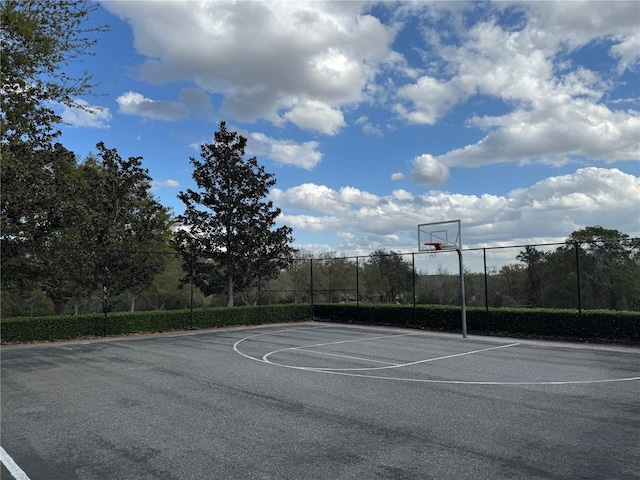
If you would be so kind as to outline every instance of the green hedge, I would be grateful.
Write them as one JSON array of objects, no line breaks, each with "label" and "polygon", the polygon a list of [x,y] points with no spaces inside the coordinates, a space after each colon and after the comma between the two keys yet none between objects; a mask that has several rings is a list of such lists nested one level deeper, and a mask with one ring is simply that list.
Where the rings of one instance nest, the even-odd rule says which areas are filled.
[{"label": "green hedge", "polygon": [[[581,315],[577,310],[543,309],[492,309],[488,312],[483,308],[475,308],[466,309],[467,329],[468,334],[532,336],[575,340],[640,343],[640,312],[610,311],[583,311]],[[314,306],[314,317],[333,322],[406,327],[441,331],[462,332],[461,312],[459,307],[428,305],[409,306],[399,305],[386,305],[322,304]]]},{"label": "green hedge", "polygon": [[[293,304],[255,307],[242,307],[164,311],[109,313],[106,323],[103,314],[91,314],[72,316],[6,318],[0,321],[1,343],[57,340],[108,335],[120,335],[181,330],[215,328],[229,326],[252,325],[303,321],[312,317],[311,306],[306,304]],[[483,308],[467,308],[467,330],[470,335],[475,334],[553,338],[589,341],[640,343],[640,312],[598,311],[585,311],[580,315],[577,310],[525,309],[492,309],[488,312]],[[316,304],[313,308],[313,319],[334,322],[393,326],[452,332],[462,332],[460,307],[425,305],[412,306],[380,304]]]},{"label": "green hedge", "polygon": [[106,322],[103,314],[95,314],[37,317],[14,317],[0,320],[0,331],[2,343],[38,341],[47,341],[109,335],[122,335],[136,333],[148,333],[181,330],[213,328],[240,325],[252,325],[272,323],[301,321],[310,318],[310,306],[297,304],[254,307],[240,307],[188,310],[129,312],[109,313]]}]

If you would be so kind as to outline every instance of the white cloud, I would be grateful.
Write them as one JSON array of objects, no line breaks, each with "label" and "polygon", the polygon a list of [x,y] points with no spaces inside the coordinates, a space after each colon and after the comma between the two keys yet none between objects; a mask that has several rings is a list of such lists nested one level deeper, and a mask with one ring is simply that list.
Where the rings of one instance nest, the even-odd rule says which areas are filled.
[{"label": "white cloud", "polygon": [[362,125],[362,130],[364,134],[378,137],[382,137],[383,135],[382,129],[372,123],[367,116],[361,116],[353,123],[357,125]]},{"label": "white cloud", "polygon": [[338,213],[348,209],[346,204],[340,202],[340,197],[339,193],[329,187],[308,183],[300,185],[284,191],[276,188],[271,190],[270,197],[281,209],[285,205],[290,209],[297,211],[309,211],[327,213]]},{"label": "white cloud", "polygon": [[157,181],[153,181],[151,186],[155,189],[162,188],[176,188],[180,186],[179,182],[175,180],[171,179],[167,179],[165,180]]},{"label": "white cloud", "polygon": [[405,178],[405,174],[401,172],[394,172],[390,177],[391,180],[393,181],[397,181],[401,180]]},{"label": "white cloud", "polygon": [[[600,225],[634,236],[640,236],[640,178],[614,169],[591,167],[577,170],[574,174],[550,177],[529,187],[512,191],[507,196],[489,195],[465,195],[433,190],[417,197],[400,189],[385,197],[371,196],[357,189],[343,189],[338,191],[322,185],[306,184],[286,190],[278,190],[271,198],[284,211],[280,221],[301,231],[332,232],[339,238],[348,239],[350,251],[371,252],[373,248],[372,238],[384,247],[402,251],[414,251],[417,224],[455,219],[461,219],[463,231],[463,247],[470,248],[482,245],[517,244],[529,242],[549,242],[564,241],[573,231],[589,226]],[[369,198],[367,202],[353,200]]]},{"label": "white cloud", "polygon": [[188,108],[182,103],[170,101],[158,101],[149,99],[138,93],[130,91],[119,96],[116,100],[119,105],[119,111],[124,114],[140,116],[157,120],[173,121],[182,119],[188,116]]},{"label": "white cloud", "polygon": [[[341,108],[364,100],[368,86],[374,84],[380,65],[392,65],[402,60],[390,47],[396,35],[395,26],[384,26],[378,18],[362,13],[367,6],[364,2],[275,2],[105,2],[104,7],[128,21],[132,27],[137,51],[148,58],[140,67],[140,78],[155,84],[186,80],[209,92],[225,95],[221,113],[242,120],[266,119],[277,124],[286,118],[303,128],[334,134],[343,124]],[[312,109],[312,105],[324,105],[323,109]],[[321,119],[309,117],[313,113]]]},{"label": "white cloud", "polygon": [[411,177],[414,182],[431,186],[438,186],[448,180],[450,176],[449,170],[447,166],[434,157],[428,154],[424,154],[414,158],[413,163],[413,168],[411,173]]},{"label": "white cloud", "polygon": [[378,196],[365,192],[353,187],[342,187],[339,192],[339,196],[340,200],[346,203],[362,206],[368,206],[372,207],[377,205],[380,200]]},{"label": "white cloud", "polygon": [[292,140],[277,140],[258,132],[255,132],[248,135],[249,140],[248,146],[256,155],[263,154],[274,160],[277,163],[283,165],[291,165],[310,170],[317,166],[321,162],[323,155],[317,149],[319,145],[318,142],[313,141],[298,143]]},{"label": "white cloud", "polygon": [[640,57],[640,34],[636,29],[635,33],[623,39],[617,44],[611,47],[610,54],[615,57],[619,58],[619,71],[621,72],[638,64]]},{"label": "white cloud", "polygon": [[510,162],[536,159],[548,163],[563,163],[570,156],[582,156],[606,162],[640,159],[638,136],[640,129],[640,117],[636,114],[620,111],[613,111],[605,106],[582,100],[572,100],[566,97],[554,104],[552,98],[533,111],[520,110],[501,117],[472,118],[472,123],[483,128],[492,129],[490,133],[478,143],[454,150],[438,157],[439,161],[449,166],[458,165],[475,166],[497,162]]},{"label": "white cloud", "polygon": [[60,114],[63,122],[73,127],[105,128],[109,128],[109,122],[112,116],[108,108],[104,107],[94,106],[85,101],[77,98],[75,101],[81,108],[72,108],[62,105],[57,105],[63,110]]},{"label": "white cloud", "polygon": [[[413,178],[417,181],[430,178],[437,164],[475,166],[497,162],[523,162],[536,161],[551,164],[563,163],[573,157],[582,157],[597,161],[612,162],[640,159],[638,136],[640,117],[638,110],[614,110],[600,102],[612,85],[597,73],[582,67],[568,69],[563,63],[566,48],[577,48],[595,39],[616,38],[618,42],[611,50],[625,68],[637,60],[640,50],[634,47],[640,40],[640,35],[626,16],[631,14],[630,2],[612,2],[606,10],[598,2],[536,2],[517,6],[528,15],[528,21],[519,29],[505,30],[493,20],[481,22],[459,32],[462,44],[446,43],[446,34],[428,33],[443,64],[440,71],[441,78],[422,76],[414,83],[399,88],[395,112],[410,123],[432,125],[447,115],[454,106],[475,96],[482,95],[501,100],[511,111],[499,116],[473,116],[467,120],[468,126],[487,130],[488,134],[479,142],[462,146],[437,157],[421,161],[422,169],[414,167]],[[496,8],[508,8],[499,4]]]},{"label": "white cloud", "polygon": [[394,111],[411,123],[420,124],[433,125],[453,107],[461,98],[461,93],[456,85],[446,82],[441,82],[436,79],[425,76],[418,79],[416,83],[403,86],[398,91],[398,99],[405,100],[411,102],[411,108],[408,108],[402,104],[396,104]]},{"label": "white cloud", "polygon": [[328,104],[313,100],[307,100],[295,106],[283,115],[286,119],[300,128],[319,131],[328,135],[335,135],[345,124],[344,118],[342,113],[339,109],[331,108]]}]

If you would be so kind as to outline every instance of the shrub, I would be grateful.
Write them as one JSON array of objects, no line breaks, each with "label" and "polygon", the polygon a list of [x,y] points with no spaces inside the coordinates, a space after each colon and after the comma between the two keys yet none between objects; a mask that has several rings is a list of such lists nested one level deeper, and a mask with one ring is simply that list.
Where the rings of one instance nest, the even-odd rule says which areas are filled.
[{"label": "shrub", "polygon": [[[640,343],[640,312],[609,311],[593,310],[580,313],[576,310],[562,309],[524,309],[508,308],[492,309],[488,312],[482,307],[466,308],[467,331],[471,334],[527,336],[547,337],[578,340]],[[454,332],[462,332],[460,307],[432,305],[417,305],[414,310],[413,306],[374,304],[357,305],[349,304],[324,304],[314,306],[314,316],[332,322],[395,326]]]},{"label": "shrub", "polygon": [[264,306],[256,307],[224,307],[208,309],[109,313],[105,323],[104,314],[96,314],[37,317],[14,317],[0,320],[1,343],[60,340],[79,338],[89,336],[122,335],[136,333],[148,333],[179,330],[213,328],[240,325],[254,325],[268,323],[302,321],[310,317],[310,305],[289,305]]}]

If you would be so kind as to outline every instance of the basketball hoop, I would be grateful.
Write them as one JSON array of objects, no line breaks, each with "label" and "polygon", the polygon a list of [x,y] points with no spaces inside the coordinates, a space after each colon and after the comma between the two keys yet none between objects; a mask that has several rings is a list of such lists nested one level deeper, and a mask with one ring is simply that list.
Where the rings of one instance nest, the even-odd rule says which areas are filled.
[{"label": "basketball hoop", "polygon": [[427,253],[431,257],[435,257],[439,251],[445,251],[447,252],[456,251],[458,255],[459,265],[460,295],[460,300],[463,338],[467,337],[465,298],[464,279],[464,268],[462,255],[461,220],[450,220],[419,224],[417,234],[419,251]]},{"label": "basketball hoop", "polygon": [[443,250],[442,249],[442,243],[440,242],[428,242],[423,245],[426,247],[425,250],[428,253],[429,257],[434,258],[436,255],[437,251]]}]

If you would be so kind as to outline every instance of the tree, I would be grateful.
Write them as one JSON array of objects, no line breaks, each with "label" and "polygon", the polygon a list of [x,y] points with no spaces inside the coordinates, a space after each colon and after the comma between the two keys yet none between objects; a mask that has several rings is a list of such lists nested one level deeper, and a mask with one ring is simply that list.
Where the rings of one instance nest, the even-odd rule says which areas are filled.
[{"label": "tree", "polygon": [[[32,186],[33,202],[28,201],[29,192],[25,190],[25,212],[12,227],[12,234],[3,237],[3,287],[6,278],[15,283],[20,279],[23,288],[39,287],[53,301],[55,313],[62,313],[69,300],[77,300],[102,290],[107,285],[111,296],[125,291],[136,292],[146,288],[155,274],[161,270],[165,260],[147,251],[167,250],[171,219],[167,209],[154,199],[150,192],[151,180],[147,170],[142,168],[139,156],[123,160],[114,149],[107,149],[103,143],[98,143],[98,156],[91,156],[78,166],[75,155],[58,144],[53,150],[45,149],[33,153],[48,157],[49,183]],[[29,205],[35,202],[39,204],[32,210]]]},{"label": "tree", "polygon": [[78,186],[75,154],[52,142],[59,134],[54,125],[62,120],[53,110],[55,103],[70,107],[87,108],[85,103],[78,100],[79,96],[92,93],[91,76],[85,72],[75,76],[69,73],[69,65],[91,54],[91,47],[97,42],[90,34],[108,30],[106,26],[84,28],[83,24],[90,13],[98,8],[98,4],[85,0],[70,0],[62,2],[43,0],[5,0],[0,3],[0,33],[2,44],[0,59],[1,104],[0,119],[0,226],[3,250],[2,255],[3,268],[25,264],[24,246],[28,244],[32,254],[24,270],[12,267],[11,272],[21,274],[22,280],[32,283],[42,266],[32,263],[37,259],[50,262],[48,258],[35,256],[36,250],[62,243],[74,236],[74,220],[77,210],[67,207],[77,199],[76,191]]},{"label": "tree", "polygon": [[524,250],[519,253],[516,258],[526,264],[527,282],[527,300],[530,306],[539,306],[540,304],[543,280],[543,270],[545,266],[547,257],[545,253],[531,246],[526,246]]},{"label": "tree", "polygon": [[591,226],[571,233],[564,244],[553,252],[545,254],[541,262],[541,304],[546,307],[561,308],[577,308],[579,300],[582,308],[591,309],[627,309],[632,310],[640,308],[640,239],[631,237],[614,229],[606,229],[600,226]]},{"label": "tree", "polygon": [[321,301],[328,301],[333,302],[334,300],[343,301],[356,300],[357,296],[356,286],[357,278],[357,266],[355,261],[351,261],[347,258],[338,256],[337,252],[326,252],[321,254],[313,262],[313,283],[314,295]]},{"label": "tree", "polygon": [[394,302],[399,300],[399,295],[411,290],[413,278],[413,272],[411,264],[403,260],[402,256],[392,250],[388,253],[383,250],[375,250],[371,255],[363,271],[365,275],[365,283],[369,284],[370,289],[376,285],[380,293],[384,295],[384,301],[389,302]]},{"label": "tree", "polygon": [[581,287],[584,293],[583,298],[589,299],[593,306],[587,304],[587,308],[628,309],[637,307],[640,302],[640,266],[637,260],[640,253],[640,244],[638,239],[633,239],[615,229],[607,229],[600,226],[590,226],[572,233],[567,240],[567,248],[579,248],[580,256]]},{"label": "tree", "polygon": [[154,275],[161,271],[165,262],[158,252],[167,251],[172,221],[169,211],[156,200],[151,193],[151,179],[147,169],[142,168],[142,157],[121,158],[115,149],[109,149],[101,142],[97,144],[98,155],[87,158],[80,166],[84,188],[82,233],[80,240],[84,248],[99,253],[94,271],[94,278],[101,278],[100,271],[107,268],[105,276],[112,296],[127,291],[134,295],[145,289],[150,283]]},{"label": "tree", "polygon": [[174,244],[178,251],[195,253],[198,259],[194,266],[194,284],[206,295],[222,292],[226,293],[228,306],[234,306],[234,290],[245,288],[260,279],[274,278],[280,270],[290,262],[293,249],[290,245],[292,229],[286,226],[275,228],[275,222],[282,210],[273,206],[273,202],[264,200],[272,186],[276,183],[275,177],[258,164],[256,157],[244,158],[247,138],[227,130],[225,122],[221,122],[213,142],[201,146],[201,160],[191,157],[190,161],[194,168],[193,177],[199,190],[188,189],[177,196],[185,203],[185,213],[177,218],[182,225],[175,237]]},{"label": "tree", "polygon": [[2,53],[0,59],[0,78],[2,86],[2,110],[1,139],[3,147],[11,143],[25,141],[31,144],[48,144],[58,133],[52,127],[62,119],[50,106],[55,102],[71,107],[87,109],[86,104],[77,100],[79,96],[91,93],[94,86],[91,75],[85,71],[75,76],[69,73],[69,64],[80,61],[86,55],[92,55],[91,49],[98,40],[91,34],[107,31],[107,26],[88,27],[82,26],[89,14],[99,8],[99,4],[86,0],[51,1],[47,0],[4,0],[0,5]]}]

